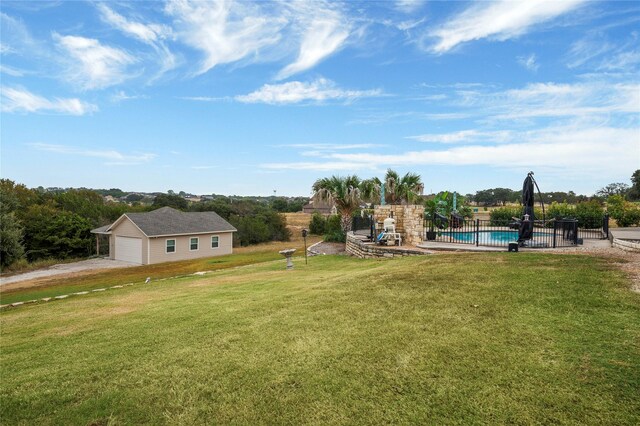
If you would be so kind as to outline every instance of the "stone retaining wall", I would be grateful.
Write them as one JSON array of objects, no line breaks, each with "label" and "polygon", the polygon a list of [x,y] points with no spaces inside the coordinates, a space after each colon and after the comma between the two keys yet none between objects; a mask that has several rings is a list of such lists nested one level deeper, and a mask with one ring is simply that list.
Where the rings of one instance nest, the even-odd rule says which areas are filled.
[{"label": "stone retaining wall", "polygon": [[346,248],[346,252],[351,255],[360,258],[390,258],[408,256],[416,256],[430,254],[426,252],[414,249],[407,249],[400,247],[390,247],[380,246],[369,242],[365,242],[366,237],[355,235],[352,233],[347,234]]},{"label": "stone retaining wall", "polygon": [[627,251],[636,252],[640,252],[640,243],[636,243],[631,241],[621,240],[623,239],[614,238],[612,244],[614,247]]}]

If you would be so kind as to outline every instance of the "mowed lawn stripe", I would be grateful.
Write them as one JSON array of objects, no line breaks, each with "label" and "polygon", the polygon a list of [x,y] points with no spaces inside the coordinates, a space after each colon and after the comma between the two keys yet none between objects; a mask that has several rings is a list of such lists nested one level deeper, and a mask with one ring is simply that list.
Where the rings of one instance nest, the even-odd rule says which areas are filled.
[{"label": "mowed lawn stripe", "polygon": [[624,277],[601,260],[588,257],[498,253],[469,255],[444,255],[380,261],[331,256],[312,258],[308,266],[299,261],[293,271],[284,271],[281,261],[221,271],[208,276],[171,280],[39,306],[30,306],[2,313],[1,418],[9,424],[105,424],[298,423],[315,424],[366,423],[504,423],[637,424],[640,420],[640,296],[630,291]]},{"label": "mowed lawn stripe", "polygon": [[[129,283],[142,283],[149,277],[154,280],[199,272],[231,268],[282,259],[278,251],[287,248],[295,248],[303,254],[303,246],[301,241],[275,242],[247,247],[234,248],[234,254],[223,256],[197,259],[118,269],[111,269],[78,273],[71,276],[55,276],[23,282],[13,283],[0,287],[0,304],[9,304],[17,302],[50,297]],[[320,238],[314,235],[308,240],[315,242]]]}]

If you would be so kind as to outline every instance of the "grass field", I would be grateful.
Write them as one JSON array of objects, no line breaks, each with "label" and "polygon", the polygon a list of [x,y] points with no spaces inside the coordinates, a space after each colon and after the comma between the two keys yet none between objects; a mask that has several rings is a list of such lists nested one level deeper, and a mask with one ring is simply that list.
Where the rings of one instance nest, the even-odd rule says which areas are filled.
[{"label": "grass field", "polygon": [[477,423],[640,424],[640,295],[630,292],[623,276],[602,260],[589,257],[497,253],[469,255],[443,255],[380,261],[333,256],[313,257],[307,267],[299,258],[293,271],[284,271],[284,260],[218,271],[206,276],[169,280],[40,305],[26,306],[1,313],[0,416],[3,424],[379,424],[383,423],[472,424]]},{"label": "grass field", "polygon": [[[233,268],[246,265],[282,259],[278,251],[287,248],[296,248],[299,252],[304,253],[303,241],[301,237],[295,235],[290,242],[273,242],[254,246],[234,248],[233,255],[173,262],[120,269],[116,272],[110,269],[77,273],[70,276],[56,276],[23,282],[11,283],[0,287],[0,304],[6,304],[67,294],[129,283],[140,283],[145,281],[148,276],[154,280],[197,272]],[[308,245],[320,240],[319,236],[308,236],[307,241]]]}]

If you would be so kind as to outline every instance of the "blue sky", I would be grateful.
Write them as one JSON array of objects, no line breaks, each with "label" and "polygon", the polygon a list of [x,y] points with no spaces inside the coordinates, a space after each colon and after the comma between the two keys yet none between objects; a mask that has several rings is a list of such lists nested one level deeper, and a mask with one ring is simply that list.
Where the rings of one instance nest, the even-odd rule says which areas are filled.
[{"label": "blue sky", "polygon": [[163,2],[1,2],[1,176],[31,186],[89,187],[147,191],[181,190],[200,194],[277,195],[308,195],[315,179],[331,175],[383,176],[387,168],[421,174],[427,192],[453,189],[466,194],[492,187],[519,188],[528,171],[533,170],[542,191],[570,191],[589,194],[611,182],[627,182],[640,163],[640,5],[636,2],[550,1],[442,2],[433,1],[323,2],[195,2],[183,0]]}]

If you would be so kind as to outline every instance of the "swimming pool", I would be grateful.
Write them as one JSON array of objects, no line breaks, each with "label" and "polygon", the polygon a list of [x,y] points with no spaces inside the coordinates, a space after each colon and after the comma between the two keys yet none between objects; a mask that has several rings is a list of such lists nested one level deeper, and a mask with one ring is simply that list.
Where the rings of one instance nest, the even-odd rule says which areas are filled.
[{"label": "swimming pool", "polygon": [[[478,231],[478,241],[479,245],[484,245],[507,246],[509,242],[514,242],[518,240],[518,231],[512,230],[504,230],[500,231]],[[476,232],[467,232],[447,231],[441,233],[441,241],[449,241],[463,243],[475,244],[476,238]],[[533,240],[540,240],[549,241],[553,239],[553,233],[537,232],[533,232]]]}]

